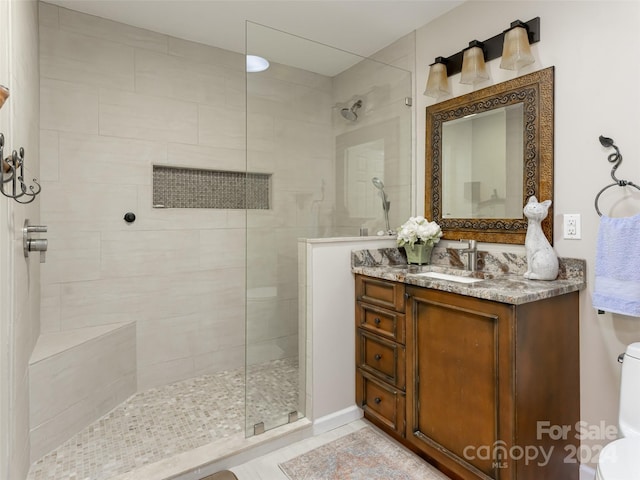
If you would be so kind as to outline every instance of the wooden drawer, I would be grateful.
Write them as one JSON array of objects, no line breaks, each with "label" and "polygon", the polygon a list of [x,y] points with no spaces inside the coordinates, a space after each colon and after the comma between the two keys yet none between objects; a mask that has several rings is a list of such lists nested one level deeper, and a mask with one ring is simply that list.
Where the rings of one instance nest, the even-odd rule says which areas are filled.
[{"label": "wooden drawer", "polygon": [[368,415],[390,429],[404,437],[405,427],[405,393],[377,379],[358,368],[356,375],[356,402]]},{"label": "wooden drawer", "polygon": [[405,390],[405,347],[395,342],[390,341],[360,329],[357,330],[356,351],[356,358],[357,366],[363,370],[383,380],[392,384],[401,390]]},{"label": "wooden drawer", "polygon": [[356,313],[357,326],[371,332],[402,344],[405,344],[405,315],[401,313],[379,308],[362,302],[358,302],[358,310]]},{"label": "wooden drawer", "polygon": [[356,299],[362,301],[378,306],[403,313],[405,310],[405,288],[404,284],[391,281],[368,277],[360,275],[356,275]]}]

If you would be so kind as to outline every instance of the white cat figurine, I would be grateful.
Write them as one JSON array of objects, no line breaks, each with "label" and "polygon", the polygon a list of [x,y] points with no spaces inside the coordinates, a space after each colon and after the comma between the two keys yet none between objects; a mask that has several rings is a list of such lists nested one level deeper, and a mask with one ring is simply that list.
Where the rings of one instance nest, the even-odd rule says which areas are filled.
[{"label": "white cat figurine", "polygon": [[527,260],[527,270],[524,275],[525,278],[536,280],[554,280],[557,278],[559,266],[557,257],[552,247],[542,231],[541,222],[547,217],[548,209],[551,204],[551,200],[546,200],[540,203],[535,196],[531,196],[528,201],[523,210],[524,214],[528,220],[528,226],[525,241],[525,245]]}]

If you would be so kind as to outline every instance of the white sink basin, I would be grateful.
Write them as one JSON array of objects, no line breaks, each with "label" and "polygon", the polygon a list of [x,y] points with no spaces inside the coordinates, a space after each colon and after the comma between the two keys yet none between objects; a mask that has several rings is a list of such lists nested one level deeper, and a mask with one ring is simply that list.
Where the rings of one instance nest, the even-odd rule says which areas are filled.
[{"label": "white sink basin", "polygon": [[480,278],[468,277],[448,274],[436,272],[426,272],[422,273],[416,274],[416,276],[426,277],[435,279],[451,281],[463,283],[475,283],[484,280]]}]

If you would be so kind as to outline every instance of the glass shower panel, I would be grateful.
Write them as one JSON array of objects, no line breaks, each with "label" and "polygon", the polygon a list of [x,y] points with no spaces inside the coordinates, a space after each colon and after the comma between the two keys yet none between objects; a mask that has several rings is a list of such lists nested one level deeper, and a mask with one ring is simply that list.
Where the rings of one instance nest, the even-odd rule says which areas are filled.
[{"label": "glass shower panel", "polygon": [[361,225],[370,226],[370,233],[384,226],[382,202],[372,182],[373,176],[382,179],[390,202],[389,214],[396,227],[409,215],[411,198],[411,109],[405,105],[405,98],[410,96],[411,82],[410,72],[248,21],[246,31],[247,54],[262,56],[271,63],[267,70],[246,74],[246,172],[269,175],[269,206],[264,209],[248,209],[246,219],[246,434],[253,435],[306,416],[308,410],[305,317],[299,298],[301,286],[298,276],[298,239],[303,238],[321,238],[358,235]]}]

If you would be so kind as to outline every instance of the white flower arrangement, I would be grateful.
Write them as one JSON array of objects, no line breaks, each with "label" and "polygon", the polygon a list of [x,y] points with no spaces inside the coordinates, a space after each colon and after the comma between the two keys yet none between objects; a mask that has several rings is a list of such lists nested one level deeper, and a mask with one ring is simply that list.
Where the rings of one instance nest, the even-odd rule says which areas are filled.
[{"label": "white flower arrangement", "polygon": [[416,243],[423,243],[429,246],[433,246],[440,241],[442,234],[440,226],[435,222],[430,222],[422,216],[410,217],[408,221],[398,228],[397,242],[398,246],[404,246],[408,244],[412,247]]}]

